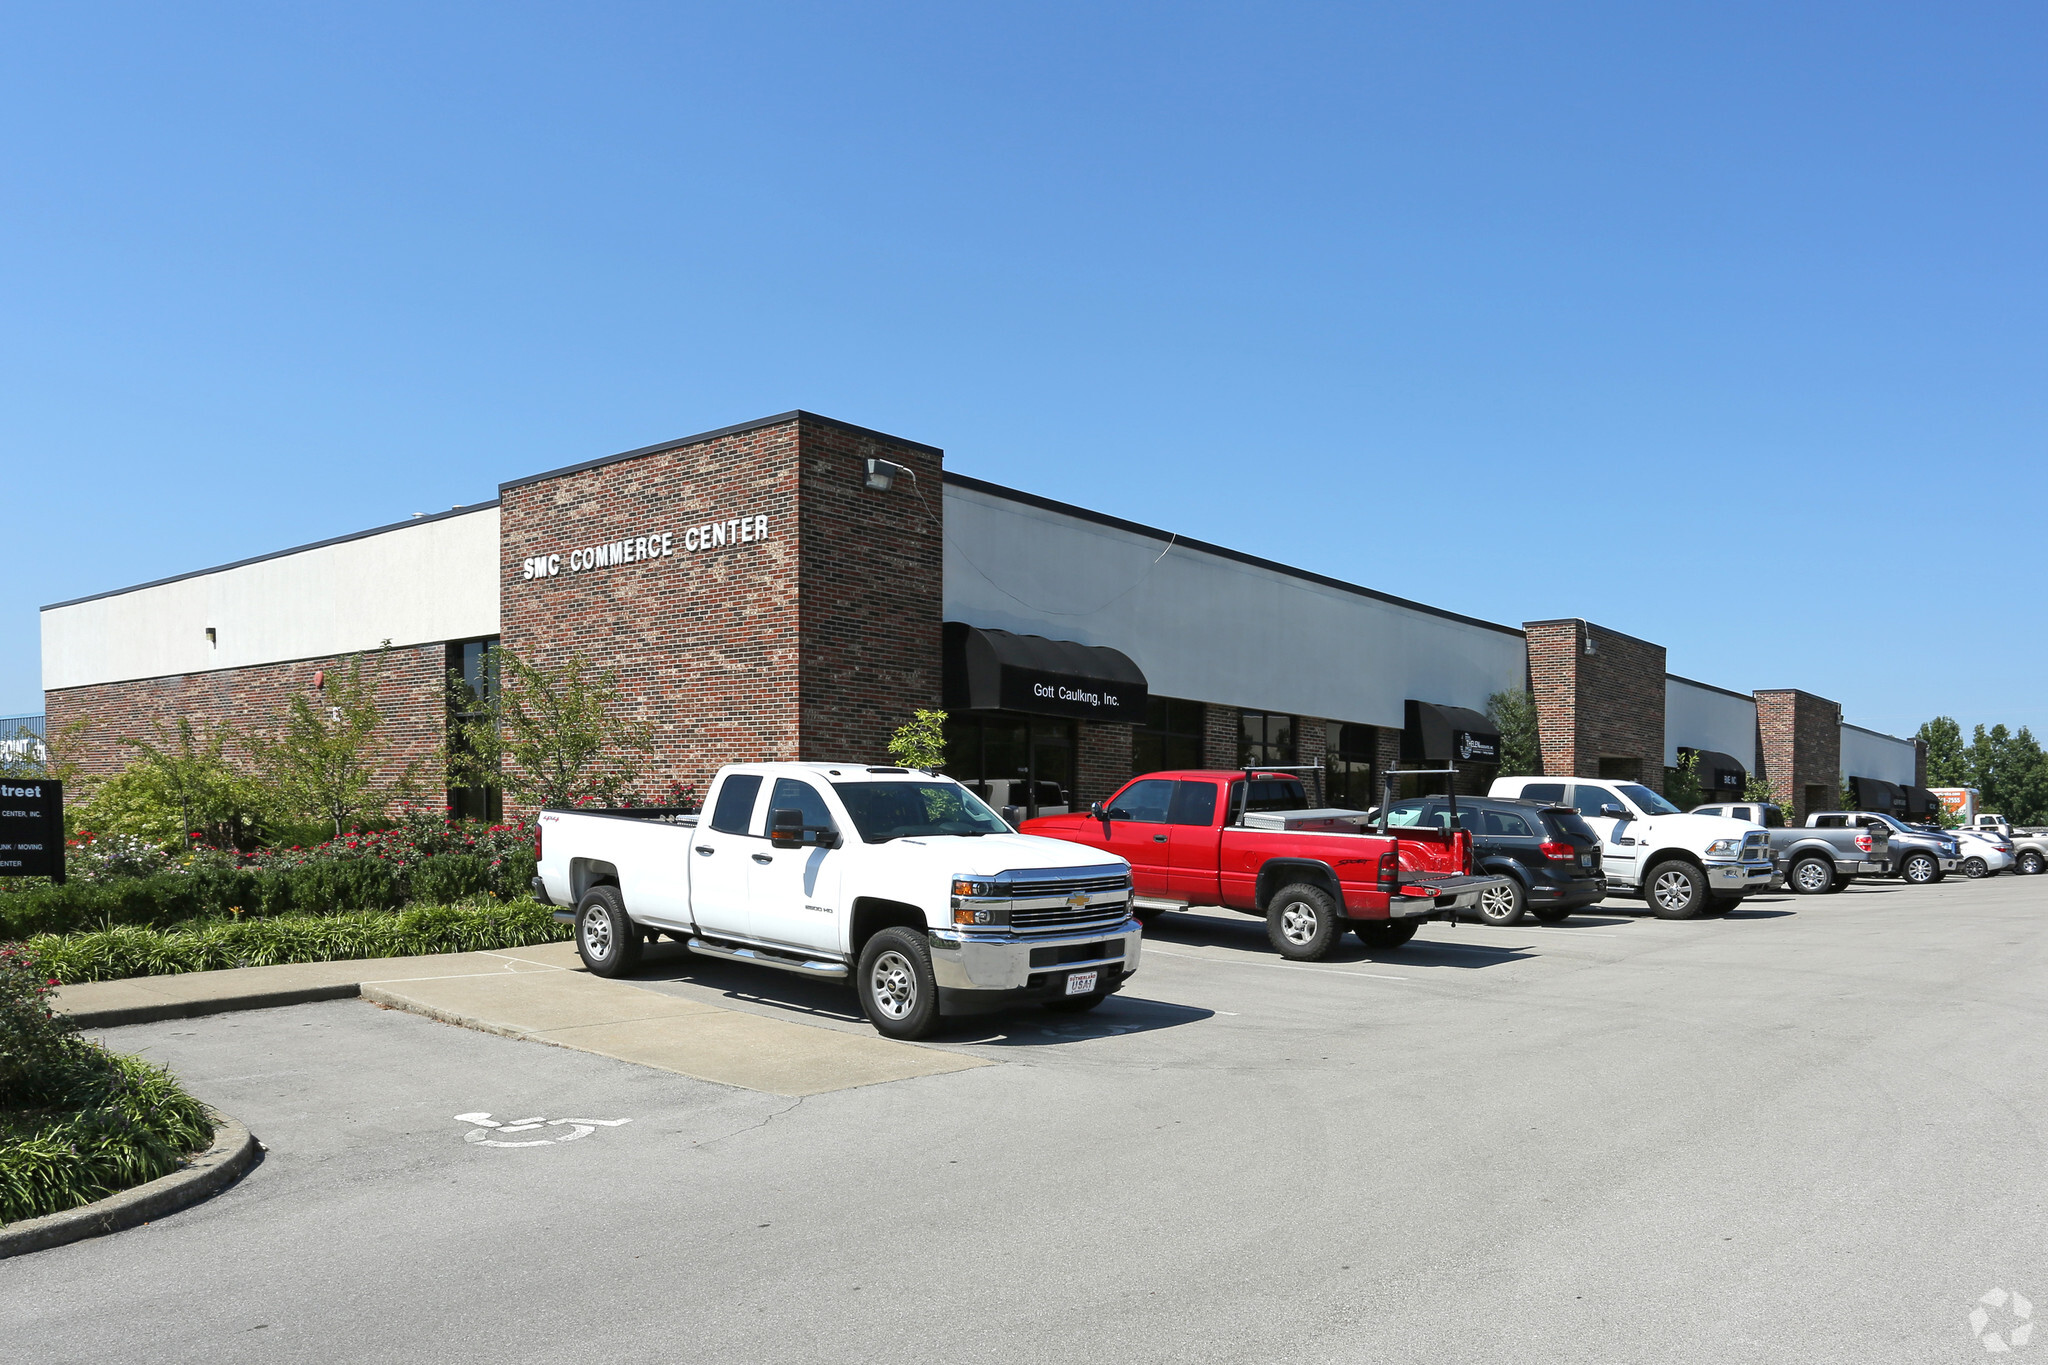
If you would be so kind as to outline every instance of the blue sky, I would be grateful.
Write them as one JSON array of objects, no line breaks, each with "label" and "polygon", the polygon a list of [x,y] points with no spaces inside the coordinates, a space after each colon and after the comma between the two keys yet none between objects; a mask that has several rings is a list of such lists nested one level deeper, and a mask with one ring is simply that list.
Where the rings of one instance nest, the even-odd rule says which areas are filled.
[{"label": "blue sky", "polygon": [[950,467],[1502,622],[1575,615],[1667,644],[1671,670],[1733,688],[1800,686],[1843,701],[1849,720],[1905,734],[1932,713],[2048,728],[2043,627],[2033,617],[2044,510],[2044,12],[2035,6],[1933,6],[446,6],[12,6],[0,24],[0,480],[11,510],[0,611],[0,713],[40,710],[37,606],[492,497],[498,480],[800,406],[946,448]]}]

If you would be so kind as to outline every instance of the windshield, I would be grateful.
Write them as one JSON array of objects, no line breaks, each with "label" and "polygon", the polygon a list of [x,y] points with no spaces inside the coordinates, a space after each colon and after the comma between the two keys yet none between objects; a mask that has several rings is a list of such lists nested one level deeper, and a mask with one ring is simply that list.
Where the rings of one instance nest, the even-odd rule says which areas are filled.
[{"label": "windshield", "polygon": [[972,793],[953,781],[917,781],[836,783],[836,791],[865,843],[880,843],[900,837],[952,835],[973,836],[1011,832],[1009,826]]},{"label": "windshield", "polygon": [[1617,790],[1649,816],[1679,814],[1679,808],[1650,789],[1639,784],[1627,783],[1617,785]]}]

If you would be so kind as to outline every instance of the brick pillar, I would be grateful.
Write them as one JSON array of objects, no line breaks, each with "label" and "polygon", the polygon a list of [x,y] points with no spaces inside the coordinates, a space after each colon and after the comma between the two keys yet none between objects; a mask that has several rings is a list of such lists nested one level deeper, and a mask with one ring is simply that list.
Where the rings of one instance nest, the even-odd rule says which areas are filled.
[{"label": "brick pillar", "polygon": [[1077,786],[1074,794],[1077,806],[1085,806],[1110,795],[1134,774],[1132,727],[1128,725],[1081,722],[1077,726]]},{"label": "brick pillar", "polygon": [[1229,769],[1238,766],[1238,742],[1240,730],[1239,708],[1212,704],[1205,707],[1204,766],[1213,769]]},{"label": "brick pillar", "polygon": [[1812,810],[1836,808],[1840,799],[1840,704],[1797,689],[1757,690],[1759,775],[1768,783],[1791,823],[1800,824]]},{"label": "brick pillar", "polygon": [[[791,414],[501,486],[501,635],[508,650],[556,667],[575,655],[617,673],[629,710],[654,730],[656,751],[642,787],[652,791],[673,780],[703,788],[719,763],[801,759],[885,762],[887,737],[918,707],[939,705],[941,658],[941,451],[803,413]],[[866,457],[885,458],[913,469],[924,496],[905,478],[886,494],[863,487]],[[624,539],[624,557],[581,568],[585,547],[614,545]],[[531,576],[533,556],[554,570]]]},{"label": "brick pillar", "polygon": [[1915,773],[1913,785],[1923,788],[1927,788],[1927,759],[1928,747],[1926,741],[1916,738],[1912,741],[1915,749]]},{"label": "brick pillar", "polygon": [[1531,695],[1537,709],[1543,772],[1547,775],[1601,776],[1602,762],[1635,770],[1635,777],[1654,789],[1662,789],[1665,721],[1665,648],[1579,619],[1525,623]]}]

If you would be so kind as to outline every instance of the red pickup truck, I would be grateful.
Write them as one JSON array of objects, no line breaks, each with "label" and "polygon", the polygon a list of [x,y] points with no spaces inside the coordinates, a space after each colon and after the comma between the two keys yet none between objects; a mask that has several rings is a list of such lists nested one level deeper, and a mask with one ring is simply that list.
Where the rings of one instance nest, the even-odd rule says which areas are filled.
[{"label": "red pickup truck", "polygon": [[1133,866],[1135,911],[1148,925],[1165,911],[1196,906],[1218,906],[1265,917],[1274,948],[1291,960],[1321,960],[1349,928],[1369,949],[1396,949],[1410,940],[1423,920],[1468,909],[1503,877],[1472,874],[1472,847],[1467,831],[1412,827],[1376,832],[1361,811],[1311,809],[1303,784],[1291,774],[1250,769],[1169,771],[1142,775],[1087,812],[1043,817],[1022,823],[1021,832],[1061,839],[1118,854]]}]

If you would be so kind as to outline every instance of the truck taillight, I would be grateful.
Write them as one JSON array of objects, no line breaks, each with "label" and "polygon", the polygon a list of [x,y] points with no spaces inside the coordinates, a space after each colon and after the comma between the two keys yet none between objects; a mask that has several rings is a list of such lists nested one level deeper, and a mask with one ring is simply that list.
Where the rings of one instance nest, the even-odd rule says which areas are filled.
[{"label": "truck taillight", "polygon": [[1470,875],[1474,872],[1473,859],[1473,841],[1469,831],[1460,831],[1458,836],[1460,844],[1460,869],[1463,874]]},{"label": "truck taillight", "polygon": [[534,833],[534,854],[537,864],[542,858],[543,845],[542,836],[542,826],[537,818]]},{"label": "truck taillight", "polygon": [[1855,843],[1859,850],[1865,853],[1873,851],[1873,838],[1868,832],[1859,834],[1855,838]]},{"label": "truck taillight", "polygon": [[1398,889],[1399,873],[1398,856],[1396,851],[1388,850],[1380,855],[1378,863],[1378,888],[1381,892],[1392,894]]},{"label": "truck taillight", "polygon": [[1540,846],[1540,851],[1550,860],[1567,862],[1574,861],[1578,856],[1576,847],[1570,843],[1554,841],[1545,841]]}]

